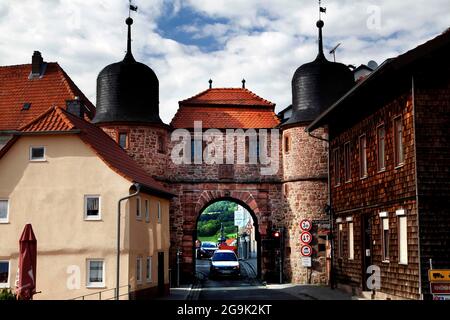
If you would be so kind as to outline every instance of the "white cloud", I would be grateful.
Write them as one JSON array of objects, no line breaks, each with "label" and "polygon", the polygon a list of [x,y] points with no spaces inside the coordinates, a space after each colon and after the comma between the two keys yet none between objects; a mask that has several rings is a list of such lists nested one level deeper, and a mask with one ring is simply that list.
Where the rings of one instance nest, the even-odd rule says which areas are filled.
[{"label": "white cloud", "polygon": [[[291,77],[297,67],[313,59],[317,52],[315,21],[319,18],[316,1],[268,0],[200,0],[176,1],[170,3],[171,12],[164,11],[169,1],[159,0],[134,0],[139,9],[133,28],[133,51],[136,58],[154,69],[160,80],[161,117],[168,123],[178,108],[178,101],[189,97],[207,88],[209,78],[214,79],[214,87],[241,86],[241,78],[246,77],[248,89],[278,104],[277,111],[287,106],[291,99]],[[0,65],[29,63],[33,50],[40,50],[47,61],[58,61],[84,92],[95,102],[96,78],[99,71],[107,65],[123,58],[126,46],[126,28],[124,21],[127,14],[128,0],[99,0],[95,1],[79,0],[0,0]],[[358,65],[372,59],[380,63],[385,59],[410,49],[443,31],[450,21],[447,0],[418,0],[408,1],[368,0],[357,1],[345,0],[323,1],[328,10],[325,16],[324,43],[327,50],[338,43],[342,43],[337,53],[337,59],[345,63]],[[189,7],[203,15],[221,21],[202,25],[196,21],[181,27],[184,31],[191,32],[193,38],[215,37],[223,49],[208,53],[192,45],[184,45],[173,40],[164,38],[158,33],[156,19],[179,14],[182,7]],[[380,28],[367,28],[367,20],[371,17],[368,9],[371,5],[379,8]]]}]

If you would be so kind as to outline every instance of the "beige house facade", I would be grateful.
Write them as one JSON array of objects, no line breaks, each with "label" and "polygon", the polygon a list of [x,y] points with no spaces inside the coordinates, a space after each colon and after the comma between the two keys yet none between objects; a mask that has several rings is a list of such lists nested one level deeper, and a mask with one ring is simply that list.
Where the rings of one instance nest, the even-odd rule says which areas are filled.
[{"label": "beige house facade", "polygon": [[[0,228],[0,259],[3,271],[7,266],[7,276],[2,278],[1,287],[14,288],[18,264],[19,239],[25,224],[31,223],[37,239],[37,271],[35,299],[114,299],[116,283],[117,230],[118,200],[135,192],[134,183],[142,185],[139,194],[121,203],[120,299],[150,297],[167,291],[169,286],[168,257],[170,243],[169,226],[169,193],[155,181],[137,168],[134,163],[117,144],[99,129],[83,120],[60,109],[53,108],[34,122],[21,130],[21,134],[15,137],[0,154],[0,202],[1,211]],[[52,128],[41,127],[51,117]],[[54,129],[59,121],[68,127]]]}]

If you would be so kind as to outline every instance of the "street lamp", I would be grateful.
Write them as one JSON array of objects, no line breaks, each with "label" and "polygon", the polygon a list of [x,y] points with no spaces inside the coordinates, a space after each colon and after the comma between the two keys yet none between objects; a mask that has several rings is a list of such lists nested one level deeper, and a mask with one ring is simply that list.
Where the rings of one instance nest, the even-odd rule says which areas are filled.
[{"label": "street lamp", "polygon": [[119,301],[119,291],[120,269],[120,229],[121,207],[121,202],[136,196],[140,193],[140,184],[134,182],[133,186],[135,187],[136,191],[132,194],[122,198],[118,200],[117,223],[117,244],[116,255],[117,253],[116,260],[116,294],[115,299]]}]

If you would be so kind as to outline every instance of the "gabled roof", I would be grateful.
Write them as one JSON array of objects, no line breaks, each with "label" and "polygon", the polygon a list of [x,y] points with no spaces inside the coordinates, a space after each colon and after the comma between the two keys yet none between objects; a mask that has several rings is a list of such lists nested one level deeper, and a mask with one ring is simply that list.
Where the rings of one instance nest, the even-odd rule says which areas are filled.
[{"label": "gabled roof", "polygon": [[258,106],[275,107],[275,104],[271,102],[260,97],[246,88],[211,88],[200,93],[192,97],[185,100],[179,102],[180,105],[189,105],[193,104],[198,105],[236,105],[241,106],[245,105],[250,106]]},{"label": "gabled roof", "polygon": [[169,191],[164,188],[162,184],[156,181],[139,166],[117,143],[100,128],[58,107],[53,107],[19,129],[22,134],[36,133],[34,134],[44,133],[48,134],[73,133],[79,134],[79,136],[109,167],[120,175],[129,180],[141,184],[152,192],[168,197],[174,196]]},{"label": "gabled roof", "polygon": [[280,121],[274,112],[275,104],[260,97],[249,90],[244,88],[216,88],[209,89],[193,97],[179,102],[179,108],[171,123],[171,127],[191,129],[194,128],[194,121],[202,121],[202,128],[211,128],[224,129],[231,128],[235,129],[240,128],[244,129],[257,128],[273,128],[279,125]]},{"label": "gabled roof", "polygon": [[[0,131],[16,130],[42,113],[52,106],[56,106],[66,108],[66,100],[74,100],[77,96],[89,110],[88,117],[92,118],[95,113],[95,107],[87,98],[58,64],[59,63],[46,63],[45,71],[42,77],[30,79],[31,68],[31,64],[0,67]],[[24,103],[31,103],[29,110],[23,110]]]},{"label": "gabled roof", "polygon": [[[379,96],[380,88],[393,87],[400,88],[400,80],[411,77],[416,69],[427,69],[428,72],[434,72],[436,76],[439,74],[448,75],[448,54],[450,50],[450,28],[434,38],[394,58],[388,59],[344,95],[336,102],[316,118],[305,130],[311,132],[319,127],[324,125],[341,117],[346,117],[356,110],[350,110],[351,107],[358,108],[358,103],[350,103],[350,101],[356,101],[359,99],[369,99],[365,96],[370,93],[372,97]],[[405,79],[410,83],[411,79]]]}]

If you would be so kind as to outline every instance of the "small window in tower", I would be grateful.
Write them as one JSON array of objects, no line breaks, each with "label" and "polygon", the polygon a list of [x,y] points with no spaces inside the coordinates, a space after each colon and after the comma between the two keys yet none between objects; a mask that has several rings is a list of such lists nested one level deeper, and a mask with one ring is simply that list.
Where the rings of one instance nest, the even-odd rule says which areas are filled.
[{"label": "small window in tower", "polygon": [[158,152],[161,153],[165,153],[165,140],[163,136],[159,134],[157,142],[158,146],[157,144]]},{"label": "small window in tower", "polygon": [[127,149],[128,147],[128,136],[127,132],[120,132],[119,134],[118,141],[119,145],[124,149]]},{"label": "small window in tower", "polygon": [[289,135],[285,135],[284,140],[284,147],[286,155],[288,152],[289,154],[290,148],[290,137]]}]

